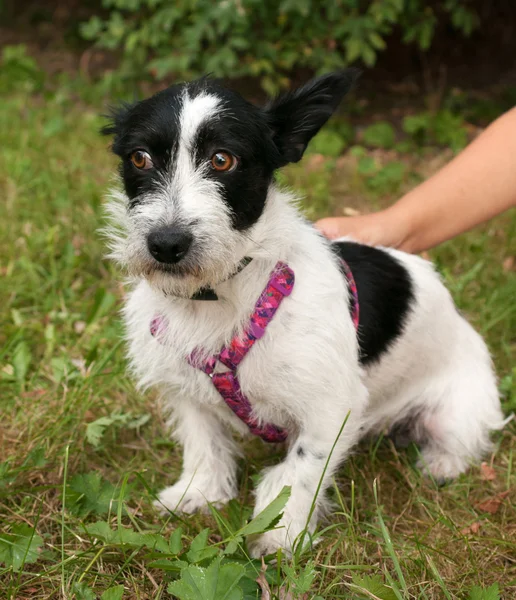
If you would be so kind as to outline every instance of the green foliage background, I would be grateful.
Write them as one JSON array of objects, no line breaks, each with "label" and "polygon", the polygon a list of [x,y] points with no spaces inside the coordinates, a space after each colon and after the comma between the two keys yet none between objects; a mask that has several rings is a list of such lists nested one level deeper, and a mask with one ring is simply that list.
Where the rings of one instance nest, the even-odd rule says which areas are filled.
[{"label": "green foliage background", "polygon": [[422,52],[430,49],[438,26],[453,29],[462,36],[469,36],[480,23],[472,1],[465,0],[373,0],[368,2],[354,0],[188,0],[102,0],[103,14],[96,14],[80,26],[81,35],[103,49],[122,51],[121,72],[127,76],[148,76],[159,79],[172,74],[188,79],[208,72],[218,77],[234,78],[246,76],[259,77],[262,87],[269,93],[288,83],[288,73],[301,69],[319,72],[334,69],[356,61],[371,67],[376,61],[378,54],[386,49],[386,37],[395,31],[400,32],[404,44],[416,45]]}]

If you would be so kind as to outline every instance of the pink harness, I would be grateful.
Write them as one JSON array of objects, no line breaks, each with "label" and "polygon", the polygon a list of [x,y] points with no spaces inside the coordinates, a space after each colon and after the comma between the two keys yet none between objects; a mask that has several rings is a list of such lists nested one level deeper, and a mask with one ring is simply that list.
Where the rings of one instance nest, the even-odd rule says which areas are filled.
[{"label": "pink harness", "polygon": [[[195,350],[188,359],[189,364],[201,370],[210,377],[215,387],[234,414],[246,424],[251,432],[267,442],[275,443],[285,441],[288,435],[287,430],[271,424],[260,424],[253,414],[252,406],[247,397],[242,393],[237,375],[237,368],[257,340],[263,337],[267,326],[271,321],[284,298],[291,294],[295,279],[293,270],[282,262],[278,262],[270,276],[268,283],[257,301],[248,326],[240,337],[236,335],[228,345],[223,347],[219,353],[206,359],[200,349]],[[354,326],[358,329],[359,315],[359,308],[356,284],[351,271],[345,261],[341,259],[344,273],[348,282],[352,300],[351,313]],[[157,338],[166,328],[166,323],[162,316],[157,315],[150,323],[150,333]],[[218,361],[229,370],[224,372],[214,372]]]}]

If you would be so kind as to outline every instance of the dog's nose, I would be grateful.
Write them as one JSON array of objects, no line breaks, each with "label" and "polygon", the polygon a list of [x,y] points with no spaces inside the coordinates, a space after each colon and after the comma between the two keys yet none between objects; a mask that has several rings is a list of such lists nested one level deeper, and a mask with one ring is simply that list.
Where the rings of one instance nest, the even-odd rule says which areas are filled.
[{"label": "dog's nose", "polygon": [[148,248],[150,253],[158,262],[170,264],[178,263],[187,253],[193,240],[192,235],[185,231],[173,226],[168,226],[153,231],[148,235],[147,242]]}]

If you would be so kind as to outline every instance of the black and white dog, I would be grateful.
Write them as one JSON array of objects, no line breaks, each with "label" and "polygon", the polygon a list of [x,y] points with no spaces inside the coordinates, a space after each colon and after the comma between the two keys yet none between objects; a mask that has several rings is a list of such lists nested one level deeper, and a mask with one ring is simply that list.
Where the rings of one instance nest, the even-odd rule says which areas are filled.
[{"label": "black and white dog", "polygon": [[[273,173],[285,164],[300,161],[310,140],[333,113],[352,84],[355,73],[344,71],[322,76],[260,108],[208,78],[171,87],[146,100],[117,110],[103,133],[114,134],[113,150],[121,159],[121,177],[125,191],[112,191],[108,204],[110,223],[107,231],[112,258],[124,267],[132,281],[124,312],[132,368],[141,387],[158,386],[173,417],[175,436],[184,448],[183,472],[178,481],[160,493],[160,503],[168,509],[189,513],[206,508],[207,503],[225,503],[237,494],[236,446],[230,429],[246,435],[248,427],[232,412],[205,373],[191,366],[188,358],[199,348],[211,356],[245,329],[256,302],[279,260],[295,272],[295,287],[284,301],[261,339],[256,342],[237,370],[240,386],[259,422],[270,423],[288,430],[287,454],[281,463],[265,471],[257,489],[255,514],[271,502],[286,484],[292,489],[280,526],[252,541],[254,557],[283,548],[290,551],[302,531],[313,532],[324,505],[323,490],[308,524],[312,502],[322,476],[322,490],[362,436],[408,426],[412,439],[421,445],[420,467],[438,480],[454,478],[490,448],[489,432],[504,425],[490,356],[484,342],[458,312],[430,263],[396,250],[368,247],[345,239],[330,244],[298,213],[294,196],[276,186]],[[340,256],[350,265],[358,290],[360,321],[357,335],[350,316],[351,291],[341,271]],[[159,341],[150,333],[150,325],[159,313],[168,325]],[[332,453],[331,450],[346,417],[347,421]]]}]

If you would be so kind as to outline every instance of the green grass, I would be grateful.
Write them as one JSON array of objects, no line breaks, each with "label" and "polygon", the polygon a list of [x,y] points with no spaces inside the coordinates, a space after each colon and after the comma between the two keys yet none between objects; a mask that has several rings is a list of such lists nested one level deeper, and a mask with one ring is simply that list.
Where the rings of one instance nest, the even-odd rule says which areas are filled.
[{"label": "green grass", "polygon": [[[187,551],[196,536],[209,527],[208,538],[193,543],[207,557],[191,554],[187,561],[206,567],[217,553],[204,547],[233,539],[251,511],[253,482],[262,468],[279,458],[258,442],[246,443],[246,461],[242,461],[240,500],[218,514],[163,519],[151,508],[155,492],[178,476],[182,452],[169,438],[153,394],[138,395],[126,373],[119,310],[124,293],[118,273],[103,259],[103,243],[96,232],[101,224],[101,199],[116,166],[99,134],[99,109],[82,104],[74,95],[63,92],[28,99],[23,93],[4,94],[0,111],[0,177],[1,361],[0,372],[0,587],[9,598],[93,598],[118,585],[122,585],[124,598],[168,598],[167,585],[178,573],[156,559],[168,554],[115,536],[117,531],[154,532],[158,545],[181,526],[181,552]],[[485,480],[478,467],[441,490],[413,469],[415,449],[403,454],[383,439],[364,446],[338,471],[333,492],[337,507],[317,545],[299,557],[268,568],[273,594],[278,593],[277,582],[294,597],[439,599],[469,598],[472,587],[498,585],[504,599],[516,595],[515,424],[496,437],[496,451],[486,460],[494,467],[494,480]],[[515,253],[516,215],[508,214],[432,252],[457,302],[489,342],[505,396],[505,409],[516,409],[514,358],[516,323],[516,277],[502,268],[505,258]],[[428,154],[394,157],[408,165],[395,190],[369,183],[370,174],[355,171],[360,156],[311,162],[313,168],[291,167],[283,177],[306,195],[306,208],[311,217],[354,208],[375,207],[392,200],[402,189],[428,174]],[[511,489],[494,515],[480,510],[478,503]],[[230,555],[232,561],[259,570],[245,558],[245,549],[237,539]],[[91,525],[98,520],[109,522],[115,537],[103,536]],[[13,551],[17,550],[18,562],[13,569]],[[437,166],[439,154],[429,151]],[[122,588],[110,593],[117,599]]]}]

